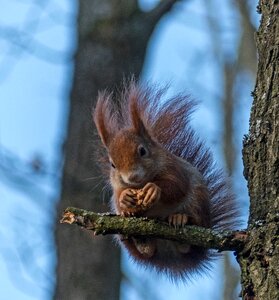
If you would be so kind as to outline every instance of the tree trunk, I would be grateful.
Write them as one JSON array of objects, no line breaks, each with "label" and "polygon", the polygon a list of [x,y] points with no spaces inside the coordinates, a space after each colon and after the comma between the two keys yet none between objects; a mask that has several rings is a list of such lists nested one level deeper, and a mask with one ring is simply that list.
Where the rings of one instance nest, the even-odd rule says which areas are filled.
[{"label": "tree trunk", "polygon": [[[148,39],[161,16],[171,8],[175,1],[162,1],[152,12],[144,13],[139,10],[136,1],[109,1],[85,0],[79,2],[78,29],[78,46],[75,57],[75,67],[72,90],[70,100],[70,111],[68,127],[68,132],[64,149],[65,153],[65,161],[63,173],[61,201],[58,206],[58,219],[66,206],[77,206],[100,212],[108,211],[107,202],[102,202],[98,196],[102,193],[102,185],[100,181],[100,173],[93,158],[94,132],[91,113],[98,91],[110,87],[115,87],[123,80],[123,76],[129,77],[132,73],[138,77],[142,67]],[[99,299],[114,300],[119,299],[119,289],[121,277],[120,268],[120,251],[112,242],[110,238],[94,238],[87,232],[57,224],[56,235],[58,260],[57,267],[57,282],[55,294],[55,299],[63,300],[90,299]]]},{"label": "tree trunk", "polygon": [[278,210],[279,206],[279,108],[278,97],[279,69],[278,65],[279,57],[279,5],[278,0],[261,0],[259,4],[259,10],[262,14],[261,24],[256,38],[259,60],[256,86],[253,94],[254,100],[251,113],[249,134],[244,139],[243,155],[245,168],[244,173],[248,183],[250,198],[249,239],[244,249],[238,257],[242,271],[243,299],[279,299],[279,228],[278,224],[279,218]]}]

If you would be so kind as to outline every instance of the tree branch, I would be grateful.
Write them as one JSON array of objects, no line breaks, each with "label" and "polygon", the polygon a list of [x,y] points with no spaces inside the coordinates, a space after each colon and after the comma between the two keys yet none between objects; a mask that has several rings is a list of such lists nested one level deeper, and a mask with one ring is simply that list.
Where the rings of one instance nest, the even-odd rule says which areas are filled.
[{"label": "tree branch", "polygon": [[240,251],[244,245],[247,235],[245,231],[215,231],[211,229],[190,225],[183,228],[175,228],[171,227],[166,223],[153,219],[133,217],[124,217],[108,213],[100,214],[78,208],[68,207],[64,212],[61,223],[76,224],[88,230],[93,230],[95,235],[104,234],[121,234],[127,236],[136,236],[153,237],[183,242],[206,248],[212,248],[221,251],[229,250],[236,251]]}]

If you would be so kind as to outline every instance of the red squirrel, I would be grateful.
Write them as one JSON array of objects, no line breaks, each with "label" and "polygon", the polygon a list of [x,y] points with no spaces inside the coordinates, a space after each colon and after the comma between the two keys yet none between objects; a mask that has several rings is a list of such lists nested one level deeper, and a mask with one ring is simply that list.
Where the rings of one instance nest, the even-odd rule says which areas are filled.
[{"label": "red squirrel", "polygon": [[[102,167],[106,170],[113,193],[111,200],[112,211],[124,216],[139,216],[153,218],[168,222],[171,226],[180,227],[191,224],[214,229],[233,229],[237,219],[238,212],[236,208],[235,199],[221,171],[216,168],[210,152],[198,138],[189,124],[189,118],[196,104],[187,96],[181,94],[167,100],[162,99],[167,89],[152,88],[131,80],[117,97],[113,93],[103,92],[99,93],[96,106],[93,112],[93,118],[104,148],[100,151],[104,154]],[[161,239],[125,237],[119,235],[119,240],[123,244],[135,261],[167,274],[172,278],[186,279],[192,274],[207,268],[214,255],[213,251],[191,245]]]}]

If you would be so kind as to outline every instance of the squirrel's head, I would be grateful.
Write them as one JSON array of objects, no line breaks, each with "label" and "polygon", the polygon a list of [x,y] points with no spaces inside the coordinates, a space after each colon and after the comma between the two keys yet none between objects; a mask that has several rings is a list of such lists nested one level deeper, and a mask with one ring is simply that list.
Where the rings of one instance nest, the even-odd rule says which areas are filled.
[{"label": "squirrel's head", "polygon": [[144,108],[139,104],[143,103],[138,101],[140,97],[135,90],[134,94],[130,94],[119,106],[113,100],[111,94],[103,93],[99,94],[98,100],[93,115],[94,120],[99,135],[107,151],[111,167],[110,175],[112,183],[125,186],[138,187],[144,186],[144,184],[155,177],[162,164],[161,162],[165,161],[165,152],[162,148],[151,136],[142,119],[144,116]]},{"label": "squirrel's head", "polygon": [[119,184],[134,186],[140,186],[147,181],[153,179],[159,172],[163,170],[168,160],[167,157],[172,153],[176,155],[180,154],[180,149],[185,149],[184,145],[189,139],[187,133],[183,134],[188,121],[188,117],[194,104],[185,97],[180,96],[171,98],[162,105],[161,98],[168,89],[152,89],[147,86],[145,87],[132,80],[129,84],[125,86],[122,94],[115,94],[104,91],[99,93],[97,103],[93,113],[94,120],[99,135],[107,151],[111,164],[111,169],[110,173],[112,181],[119,178]]},{"label": "squirrel's head", "polygon": [[163,161],[164,151],[153,141],[147,136],[142,134],[140,135],[133,129],[124,129],[117,133],[109,144],[107,148],[111,166],[111,180],[124,186],[139,187],[143,187],[146,183],[154,178],[158,172],[159,169],[163,168]]}]

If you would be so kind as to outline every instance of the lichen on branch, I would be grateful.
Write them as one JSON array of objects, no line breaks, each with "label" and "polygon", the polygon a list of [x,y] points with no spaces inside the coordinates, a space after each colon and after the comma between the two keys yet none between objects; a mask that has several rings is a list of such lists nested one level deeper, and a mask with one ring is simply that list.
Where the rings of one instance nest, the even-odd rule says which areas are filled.
[{"label": "lichen on branch", "polygon": [[243,247],[245,240],[246,242],[247,235],[245,231],[217,231],[207,228],[190,225],[180,228],[176,228],[172,227],[167,223],[153,219],[133,217],[124,217],[108,213],[102,214],[97,213],[78,208],[68,207],[64,212],[60,223],[76,224],[88,230],[92,230],[95,235],[104,234],[121,234],[127,236],[136,236],[153,237],[177,241],[206,248],[216,249],[220,251],[230,250],[233,251],[240,251]]}]

